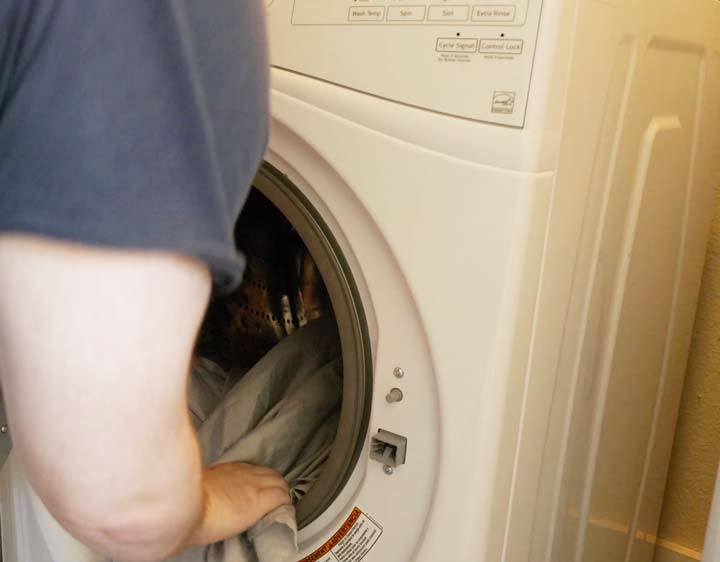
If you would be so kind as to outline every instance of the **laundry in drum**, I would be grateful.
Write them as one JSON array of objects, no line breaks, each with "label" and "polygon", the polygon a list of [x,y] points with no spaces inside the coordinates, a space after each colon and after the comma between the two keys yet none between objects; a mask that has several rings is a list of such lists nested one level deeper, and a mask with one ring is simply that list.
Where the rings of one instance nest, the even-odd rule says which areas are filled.
[{"label": "laundry in drum", "polygon": [[[319,320],[297,330],[279,343],[246,373],[243,369],[225,370],[207,358],[199,360],[192,371],[189,390],[190,411],[196,426],[205,464],[236,461],[271,467],[283,474],[290,484],[293,500],[298,502],[318,477],[331,449],[335,435],[342,392],[342,373],[338,341],[334,321],[330,318]],[[256,560],[260,562],[281,562],[296,553],[296,528],[293,506],[284,506],[269,514],[245,534],[210,546],[194,548],[173,559],[179,562],[236,562]]]},{"label": "laundry in drum", "polygon": [[[261,224],[240,225],[252,229],[252,236],[244,248],[248,265],[245,280],[235,294],[214,302],[207,315],[189,379],[189,412],[197,431],[204,465],[236,461],[275,468],[290,484],[293,505],[277,508],[245,533],[216,544],[193,548],[171,559],[176,562],[280,562],[293,559],[297,552],[297,528],[294,507],[317,480],[331,451],[337,429],[343,386],[340,346],[336,323],[322,283],[302,245],[292,243],[293,232],[286,230],[285,255],[268,248],[268,240],[261,240],[264,228],[272,240],[278,240],[277,221],[263,216],[265,201],[251,199],[248,204],[255,212],[250,214]],[[280,321],[283,305],[290,303],[290,291],[295,291],[292,306],[287,306],[290,322]]]}]

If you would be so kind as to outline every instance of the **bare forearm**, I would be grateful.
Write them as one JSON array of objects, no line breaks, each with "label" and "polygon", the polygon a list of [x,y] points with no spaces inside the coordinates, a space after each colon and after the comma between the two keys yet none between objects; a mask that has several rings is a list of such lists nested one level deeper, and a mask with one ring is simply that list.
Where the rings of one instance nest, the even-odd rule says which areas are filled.
[{"label": "bare forearm", "polygon": [[91,466],[92,458],[80,469],[62,462],[56,463],[54,480],[35,476],[35,470],[28,470],[28,476],[49,510],[70,533],[92,549],[113,559],[128,562],[143,562],[162,559],[190,545],[202,522],[203,502],[200,461],[194,436],[189,428],[184,431],[185,437],[156,451],[147,457],[149,463],[144,467],[118,464],[118,472],[112,468]]},{"label": "bare forearm", "polygon": [[198,444],[188,419],[186,385],[191,354],[210,291],[210,277],[206,267],[188,258],[168,253],[108,250],[33,238],[0,236],[0,371],[16,448],[29,480],[49,510],[71,534],[103,554],[129,562],[160,559],[185,546],[221,540],[249,527],[267,512],[289,500],[284,479],[272,470],[235,464],[202,469]]},{"label": "bare forearm", "polygon": [[24,237],[0,237],[0,369],[16,449],[31,484],[53,515],[77,538],[99,551],[125,560],[151,560],[163,557],[192,534],[200,519],[202,494],[200,454],[187,414],[186,383],[191,353],[211,287],[207,268],[191,259],[165,253],[108,250]]}]

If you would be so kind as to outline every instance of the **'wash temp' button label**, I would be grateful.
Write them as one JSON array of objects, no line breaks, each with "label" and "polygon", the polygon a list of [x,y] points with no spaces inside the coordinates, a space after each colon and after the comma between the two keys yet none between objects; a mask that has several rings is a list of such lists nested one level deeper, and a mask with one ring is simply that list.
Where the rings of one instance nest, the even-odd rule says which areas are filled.
[{"label": "'wash temp' button label", "polygon": [[349,11],[348,21],[365,21],[369,22],[376,21],[383,21],[385,14],[385,7],[371,6],[366,6],[362,7],[351,7]]}]

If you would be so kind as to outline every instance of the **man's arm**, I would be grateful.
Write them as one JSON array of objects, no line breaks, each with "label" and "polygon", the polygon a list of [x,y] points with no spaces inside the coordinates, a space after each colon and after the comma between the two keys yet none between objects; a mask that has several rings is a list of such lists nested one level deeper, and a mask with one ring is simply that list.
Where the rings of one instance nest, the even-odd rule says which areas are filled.
[{"label": "man's arm", "polygon": [[158,559],[186,545],[222,539],[246,528],[271,509],[288,501],[286,483],[273,471],[240,465],[227,465],[202,472],[197,442],[188,418],[186,406],[186,377],[194,340],[208,300],[210,281],[206,266],[189,258],[166,252],[109,250],[25,236],[0,236],[0,370],[15,448],[29,480],[51,513],[77,538],[104,554],[127,561]]}]

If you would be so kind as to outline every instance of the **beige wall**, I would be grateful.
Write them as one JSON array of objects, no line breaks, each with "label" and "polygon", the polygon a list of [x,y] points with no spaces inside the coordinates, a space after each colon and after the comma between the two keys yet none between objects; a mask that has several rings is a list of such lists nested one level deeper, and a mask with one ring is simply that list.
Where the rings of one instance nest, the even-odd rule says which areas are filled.
[{"label": "beige wall", "polygon": [[662,516],[659,537],[670,543],[696,551],[702,550],[706,522],[708,517],[720,450],[720,194],[716,193],[715,210],[689,360],[687,373]]}]

